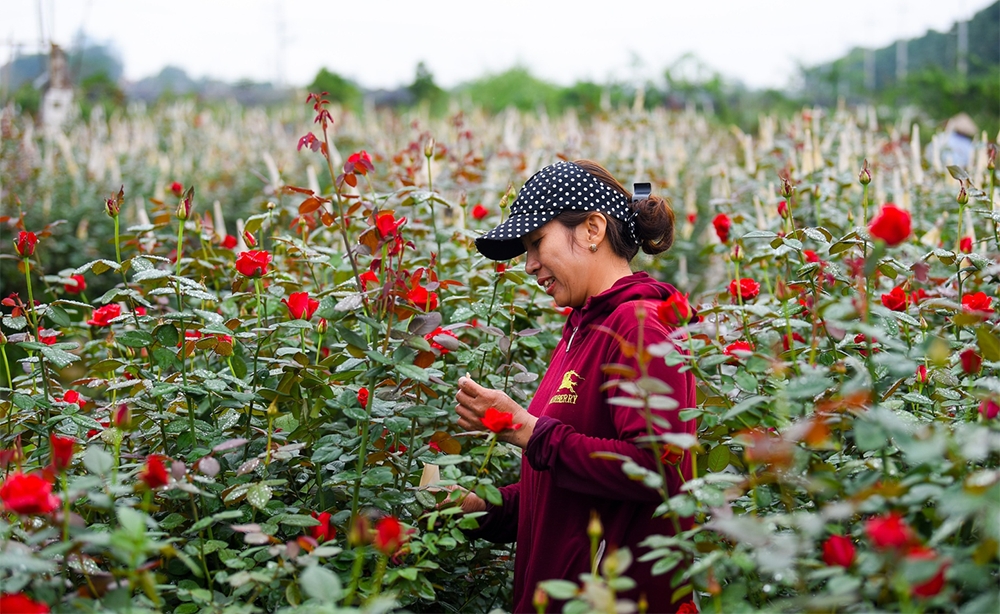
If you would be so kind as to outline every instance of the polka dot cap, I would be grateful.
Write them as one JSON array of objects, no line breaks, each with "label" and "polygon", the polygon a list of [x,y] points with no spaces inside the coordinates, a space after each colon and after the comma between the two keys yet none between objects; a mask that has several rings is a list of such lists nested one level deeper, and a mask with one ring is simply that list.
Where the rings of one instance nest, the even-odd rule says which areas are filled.
[{"label": "polka dot cap", "polygon": [[561,161],[537,171],[524,185],[510,209],[510,215],[508,219],[486,234],[476,239],[476,247],[485,256],[493,260],[506,260],[525,253],[522,237],[539,228],[564,211],[598,211],[612,216],[626,223],[630,240],[637,244],[634,226],[635,214],[626,196],[602,182],[573,162]]}]

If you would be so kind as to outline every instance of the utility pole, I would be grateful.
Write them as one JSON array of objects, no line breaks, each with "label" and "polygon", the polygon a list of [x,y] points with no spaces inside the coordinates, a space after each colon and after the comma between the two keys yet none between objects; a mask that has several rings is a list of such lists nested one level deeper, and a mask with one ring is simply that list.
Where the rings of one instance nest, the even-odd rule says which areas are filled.
[{"label": "utility pole", "polygon": [[968,20],[960,20],[957,25],[957,71],[962,78],[966,77],[968,70]]}]

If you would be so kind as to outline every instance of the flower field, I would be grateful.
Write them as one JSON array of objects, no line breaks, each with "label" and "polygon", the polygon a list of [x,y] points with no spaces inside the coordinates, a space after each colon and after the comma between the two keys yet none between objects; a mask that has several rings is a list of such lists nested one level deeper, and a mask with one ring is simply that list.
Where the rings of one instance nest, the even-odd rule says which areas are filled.
[{"label": "flower field", "polygon": [[[80,121],[54,136],[7,108],[0,117],[2,335],[0,350],[0,611],[325,612],[355,611],[484,612],[509,604],[513,549],[469,539],[476,514],[463,515],[450,488],[458,485],[498,504],[498,486],[517,480],[520,455],[490,433],[460,432],[454,410],[457,379],[466,374],[527,404],[566,318],[516,261],[498,265],[479,256],[472,240],[502,219],[517,190],[534,171],[560,158],[598,160],[625,184],[647,180],[674,204],[677,238],[670,253],[632,263],[689,295],[650,314],[676,325],[688,353],[657,345],[632,350],[694,371],[699,383],[697,436],[646,441],[665,466],[693,453],[698,473],[679,493],[662,492],[663,474],[622,462],[622,476],[661,491],[663,516],[695,518],[694,528],[676,536],[650,536],[643,552],[608,552],[597,575],[540,585],[535,603],[571,612],[643,610],[643,604],[615,603],[633,559],[651,560],[679,599],[694,591],[700,611],[993,612],[1000,610],[1000,260],[994,143],[982,136],[967,167],[944,167],[935,139],[904,123],[880,125],[874,109],[806,109],[793,117],[763,117],[752,135],[697,113],[619,109],[590,118],[456,112],[441,120],[374,110],[355,117],[311,94],[308,103],[268,110],[178,104]],[[655,416],[670,404],[662,385],[639,378],[631,388],[637,410]]]}]

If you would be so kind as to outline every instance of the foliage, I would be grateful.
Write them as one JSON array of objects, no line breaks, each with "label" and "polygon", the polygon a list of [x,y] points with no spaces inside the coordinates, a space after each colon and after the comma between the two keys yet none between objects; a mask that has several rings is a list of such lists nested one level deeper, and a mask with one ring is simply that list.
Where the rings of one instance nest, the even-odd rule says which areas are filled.
[{"label": "foliage", "polygon": [[312,92],[327,92],[329,100],[340,104],[356,112],[360,112],[362,104],[362,92],[356,84],[336,73],[330,71],[325,68],[321,68],[307,89]]},{"label": "foliage", "polygon": [[[520,458],[512,448],[454,428],[454,382],[466,373],[527,403],[561,330],[563,317],[517,262],[500,267],[477,256],[471,240],[501,219],[510,188],[559,155],[597,159],[623,180],[645,178],[675,203],[678,238],[666,258],[635,263],[690,293],[700,319],[677,329],[687,353],[652,345],[641,355],[696,371],[699,405],[683,412],[700,423],[697,440],[657,440],[667,472],[672,452],[694,454],[698,475],[678,493],[664,493],[660,514],[695,517],[695,527],[679,536],[651,536],[642,552],[609,552],[597,576],[542,586],[574,612],[612,603],[633,559],[653,560],[680,597],[694,591],[702,611],[993,611],[998,603],[1000,424],[990,408],[1000,397],[995,177],[982,142],[969,169],[945,169],[900,138],[907,126],[872,127],[873,109],[803,110],[789,117],[764,116],[753,135],[718,126],[699,113],[636,109],[597,113],[589,123],[508,112],[500,122],[474,109],[439,121],[382,112],[365,122],[311,96],[312,107],[263,111],[181,104],[71,126],[63,146],[30,133],[28,117],[5,115],[0,165],[5,177],[3,287],[26,280],[2,305],[4,381],[0,430],[7,486],[17,472],[41,474],[60,500],[51,513],[15,513],[10,502],[0,518],[0,579],[5,593],[23,592],[60,610],[263,611],[486,611],[508,603],[512,550],[469,541],[463,530],[475,526],[446,491],[419,487],[424,464],[437,465],[442,489],[459,484],[496,503],[498,486],[516,479]],[[890,199],[913,219],[902,239],[868,224]],[[656,420],[663,387],[641,380],[630,386],[639,408]],[[21,259],[6,245],[18,230],[40,233],[32,255]],[[659,489],[663,476],[623,463],[623,475]],[[60,449],[49,434],[76,439],[76,452],[63,470]],[[88,284],[80,295],[65,288],[75,273]]]}]

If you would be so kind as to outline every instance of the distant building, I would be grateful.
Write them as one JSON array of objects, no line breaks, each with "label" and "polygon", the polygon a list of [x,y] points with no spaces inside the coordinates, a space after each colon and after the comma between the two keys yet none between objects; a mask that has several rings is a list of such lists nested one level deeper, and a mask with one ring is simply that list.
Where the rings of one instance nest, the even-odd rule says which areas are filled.
[{"label": "distant building", "polygon": [[65,52],[58,46],[52,43],[49,59],[49,68],[46,77],[46,83],[42,100],[40,120],[47,130],[58,130],[66,123],[72,110],[73,92]]}]

